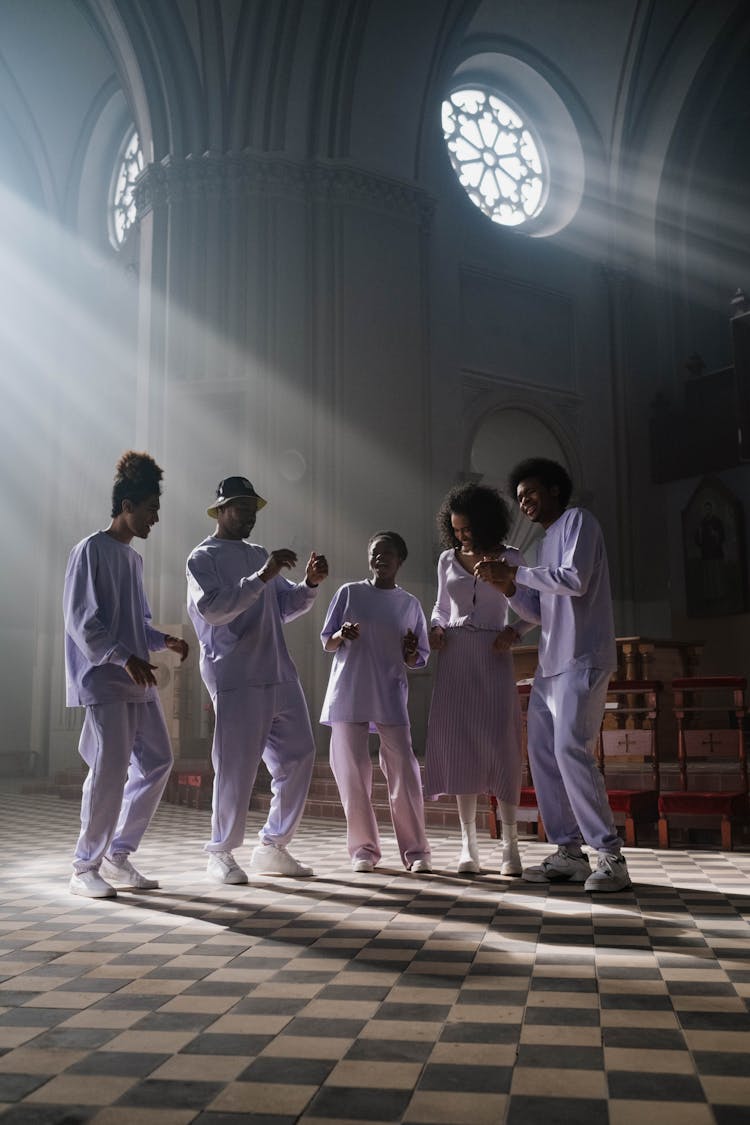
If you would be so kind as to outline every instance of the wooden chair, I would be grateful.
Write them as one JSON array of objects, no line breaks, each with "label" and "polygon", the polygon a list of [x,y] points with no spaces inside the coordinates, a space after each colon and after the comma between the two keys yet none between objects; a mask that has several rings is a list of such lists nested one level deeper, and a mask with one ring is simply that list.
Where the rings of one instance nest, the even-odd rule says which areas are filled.
[{"label": "wooden chair", "polygon": [[[659,705],[662,683],[654,680],[624,681],[609,682],[606,708],[597,748],[598,765],[604,777],[610,806],[617,822],[624,822],[626,846],[635,847],[638,843],[638,828],[643,824],[655,825],[658,819],[659,775],[658,732]],[[627,781],[638,779],[640,784],[625,787],[609,784],[606,769],[620,765],[620,773],[627,773]],[[643,781],[644,770],[648,780]]]},{"label": "wooden chair", "polygon": [[[522,783],[519,804],[519,820],[536,820],[536,839],[541,842],[547,840],[533,785],[528,761],[527,744],[527,718],[528,702],[532,685],[527,683],[517,684],[517,688],[522,718],[522,746],[523,762]],[[502,830],[498,818],[498,803],[495,795],[489,797],[490,805],[489,826],[491,839],[501,838]]]},{"label": "wooden chair", "polygon": [[[745,700],[746,679],[738,676],[714,676],[677,679],[673,681],[674,707],[678,738],[678,755],[681,787],[678,791],[661,793],[659,800],[659,845],[667,849],[670,845],[670,817],[679,816],[693,818],[711,817],[720,819],[722,849],[731,851],[734,846],[734,826],[748,818],[748,776],[743,721],[746,713]],[[696,788],[696,778],[714,763],[732,758],[738,765],[733,784],[725,790],[720,788]]]},{"label": "wooden chair", "polygon": [[198,809],[211,807],[214,771],[210,759],[175,759],[166,789],[164,799],[169,803],[192,806]]}]

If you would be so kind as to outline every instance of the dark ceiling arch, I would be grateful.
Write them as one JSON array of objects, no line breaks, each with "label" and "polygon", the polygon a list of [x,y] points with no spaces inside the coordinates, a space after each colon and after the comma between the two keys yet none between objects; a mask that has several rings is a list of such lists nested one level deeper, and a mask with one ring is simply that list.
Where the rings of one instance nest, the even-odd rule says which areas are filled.
[{"label": "dark ceiling arch", "polygon": [[243,5],[237,26],[229,79],[229,103],[227,117],[227,146],[230,151],[240,151],[249,148],[259,151],[284,147],[284,129],[290,69],[296,46],[296,38],[302,11],[301,0],[285,0],[270,6],[256,0],[251,0]]},{"label": "dark ceiling arch", "polygon": [[198,65],[178,6],[141,0],[78,0],[86,9],[110,50],[127,97],[130,102],[147,161],[161,161],[169,154],[183,156],[204,151],[208,142],[206,119],[205,94]]}]

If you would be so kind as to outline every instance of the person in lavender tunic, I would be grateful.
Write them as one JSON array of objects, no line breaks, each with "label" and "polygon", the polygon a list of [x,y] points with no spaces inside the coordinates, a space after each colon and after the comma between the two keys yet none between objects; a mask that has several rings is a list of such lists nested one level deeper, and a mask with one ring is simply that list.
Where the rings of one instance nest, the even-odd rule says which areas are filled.
[{"label": "person in lavender tunic", "polygon": [[372,767],[368,744],[368,732],[377,732],[380,739],[379,762],[387,783],[392,821],[403,865],[414,873],[431,871],[431,855],[425,832],[423,798],[419,768],[413,753],[407,705],[408,687],[406,669],[424,667],[430,654],[426,622],[419,600],[396,584],[397,572],[407,556],[407,545],[397,532],[376,532],[367,543],[371,578],[341,586],[332,599],[321,634],[324,651],[335,653],[320,721],[331,726],[330,760],[347,820],[347,842],[354,872],[371,872],[381,858],[380,836],[371,801]]},{"label": "person in lavender tunic", "polygon": [[[616,892],[630,887],[630,878],[594,750],[603,717],[609,679],[617,664],[613,612],[606,550],[600,526],[590,511],[568,505],[573,486],[567,471],[554,461],[533,457],[516,466],[508,479],[524,515],[545,530],[536,567],[526,567],[509,556],[479,561],[476,574],[506,592],[514,609],[524,618],[541,625],[539,660],[528,708],[528,750],[538,803],[548,837],[559,848],[541,863],[523,870],[524,880],[535,883],[582,882],[587,892]],[[581,846],[585,842],[598,852],[597,868],[593,873]]]},{"label": "person in lavender tunic", "polygon": [[73,894],[96,899],[116,896],[113,883],[137,890],[157,889],[158,881],[141,873],[129,858],[136,851],[158,805],[172,766],[172,751],[149,653],[170,648],[184,660],[189,652],[186,641],[154,629],[143,585],[143,558],[130,546],[133,538],[147,539],[159,516],[162,470],[148,454],[129,451],[118,462],[112,495],[111,523],[106,530],[96,532],[79,542],[70,553],[64,583],[65,656],[68,706],[86,708],[78,750],[89,770],[83,785],[80,834],[76,845],[70,889]]},{"label": "person in lavender tunic", "polygon": [[521,563],[521,553],[503,544],[511,521],[507,505],[495,488],[467,483],[449,491],[436,517],[445,548],[438,561],[438,593],[431,619],[430,644],[439,654],[428,724],[425,770],[425,794],[429,800],[445,794],[456,795],[462,834],[462,848],[457,871],[462,874],[480,873],[476,826],[478,794],[494,794],[498,799],[503,835],[501,874],[521,875],[516,822],[521,779],[521,720],[510,647],[530,626],[508,624],[508,602],[503,592],[475,578],[474,567],[484,555],[501,553]]}]

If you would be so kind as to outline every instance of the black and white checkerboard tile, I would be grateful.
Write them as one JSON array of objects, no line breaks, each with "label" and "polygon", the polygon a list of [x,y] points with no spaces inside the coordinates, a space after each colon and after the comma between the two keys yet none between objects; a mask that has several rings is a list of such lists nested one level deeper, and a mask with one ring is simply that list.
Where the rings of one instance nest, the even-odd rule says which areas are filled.
[{"label": "black and white checkerboard tile", "polygon": [[[392,837],[386,836],[383,864],[370,876],[351,873],[341,824],[303,822],[291,849],[318,873],[313,880],[257,879],[247,886],[217,887],[206,882],[203,848],[209,814],[175,806],[161,808],[137,857],[141,867],[161,878],[161,890],[96,902],[74,897],[66,890],[78,809],[56,798],[11,796],[0,799],[0,1117],[4,1125],[92,1122],[96,1125],[292,1125],[399,1122],[453,1125],[626,1125],[656,1120],[662,1125],[739,1125],[750,1120],[750,853],[630,851],[633,890],[591,898],[580,885],[547,887],[499,877],[499,846],[488,838],[481,843],[487,874],[473,880],[456,877],[457,835],[432,833],[435,874],[416,877],[402,871]],[[523,859],[536,863],[550,848],[527,843]],[[248,848],[260,821],[250,816]]]}]

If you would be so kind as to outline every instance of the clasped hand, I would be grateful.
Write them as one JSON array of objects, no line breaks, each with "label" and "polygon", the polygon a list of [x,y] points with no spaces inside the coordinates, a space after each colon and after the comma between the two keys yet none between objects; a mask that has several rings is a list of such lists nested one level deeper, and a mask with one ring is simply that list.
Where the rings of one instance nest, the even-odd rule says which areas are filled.
[{"label": "clasped hand", "polygon": [[505,592],[513,585],[517,568],[509,565],[504,558],[489,558],[485,557],[474,566],[474,575],[486,582],[498,586]]}]

